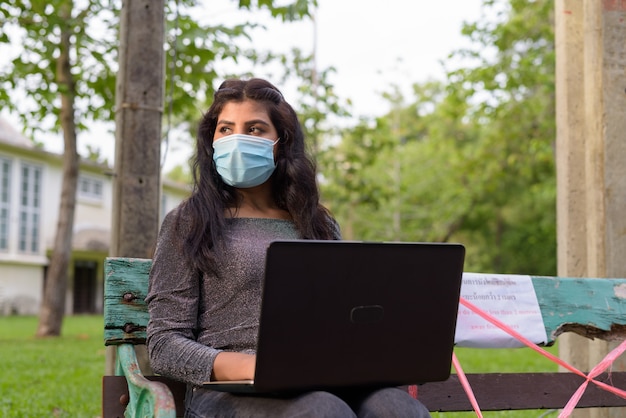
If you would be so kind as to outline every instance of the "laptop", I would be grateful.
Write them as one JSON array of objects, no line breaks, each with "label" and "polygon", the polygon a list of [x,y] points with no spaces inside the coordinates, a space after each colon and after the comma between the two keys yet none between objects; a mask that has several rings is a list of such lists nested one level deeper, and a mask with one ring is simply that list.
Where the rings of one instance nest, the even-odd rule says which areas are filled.
[{"label": "laptop", "polygon": [[438,243],[379,242],[293,240],[273,242],[268,246],[260,316],[255,376],[251,381],[205,382],[204,388],[223,391],[249,393],[281,393],[311,390],[340,390],[349,388],[395,386],[446,380],[450,375],[465,250],[461,244]]}]

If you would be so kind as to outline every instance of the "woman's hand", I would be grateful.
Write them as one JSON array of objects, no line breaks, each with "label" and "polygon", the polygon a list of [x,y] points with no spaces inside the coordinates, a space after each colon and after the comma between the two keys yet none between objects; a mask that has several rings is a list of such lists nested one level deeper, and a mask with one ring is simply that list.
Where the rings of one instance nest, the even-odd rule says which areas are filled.
[{"label": "woman's hand", "polygon": [[221,352],[216,356],[213,367],[211,379],[219,381],[238,380],[249,380],[254,378],[256,357],[256,355],[233,352]]}]

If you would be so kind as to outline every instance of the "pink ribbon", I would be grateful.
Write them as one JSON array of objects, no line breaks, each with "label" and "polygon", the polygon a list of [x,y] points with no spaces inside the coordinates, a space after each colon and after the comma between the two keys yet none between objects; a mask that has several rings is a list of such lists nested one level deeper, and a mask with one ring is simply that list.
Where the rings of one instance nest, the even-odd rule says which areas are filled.
[{"label": "pink ribbon", "polygon": [[479,406],[472,389],[462,368],[458,359],[454,353],[453,354],[452,361],[460,382],[465,391],[476,414],[480,418],[484,417],[483,416]]},{"label": "pink ribbon", "polygon": [[[587,375],[535,344],[496,318],[488,314],[461,297],[460,303],[489,322],[490,322],[520,341],[530,348],[575,374],[582,376],[585,380],[573,395],[564,408],[558,418],[569,416],[580,400],[589,383],[592,382],[601,388],[625,399],[626,399],[626,391],[617,388],[594,379],[596,377],[612,365],[612,364],[626,349],[626,340],[613,350]],[[464,373],[455,355],[453,355],[453,363],[463,387],[478,417],[483,417],[477,401]]]}]

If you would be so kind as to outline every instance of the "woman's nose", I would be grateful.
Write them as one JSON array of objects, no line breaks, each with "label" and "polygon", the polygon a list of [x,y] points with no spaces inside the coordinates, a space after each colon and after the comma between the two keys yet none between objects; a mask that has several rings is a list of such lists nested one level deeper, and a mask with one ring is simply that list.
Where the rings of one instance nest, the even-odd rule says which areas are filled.
[{"label": "woman's nose", "polygon": [[245,127],[241,127],[233,126],[231,128],[231,133],[229,134],[247,134],[249,133]]}]

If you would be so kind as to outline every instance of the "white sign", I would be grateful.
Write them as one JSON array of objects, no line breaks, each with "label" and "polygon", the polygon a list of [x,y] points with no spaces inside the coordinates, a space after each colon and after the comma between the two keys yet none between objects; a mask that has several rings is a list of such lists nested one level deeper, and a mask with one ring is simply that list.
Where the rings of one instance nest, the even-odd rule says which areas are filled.
[{"label": "white sign", "polygon": [[[547,343],[547,337],[535,291],[530,276],[474,273],[463,273],[461,292],[461,297],[531,341],[536,344]],[[526,345],[461,304],[459,308],[455,340],[456,346],[465,347],[498,348],[514,348]]]}]

